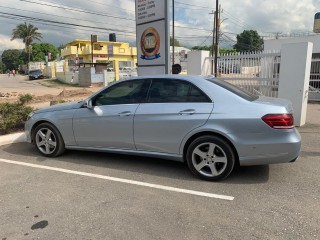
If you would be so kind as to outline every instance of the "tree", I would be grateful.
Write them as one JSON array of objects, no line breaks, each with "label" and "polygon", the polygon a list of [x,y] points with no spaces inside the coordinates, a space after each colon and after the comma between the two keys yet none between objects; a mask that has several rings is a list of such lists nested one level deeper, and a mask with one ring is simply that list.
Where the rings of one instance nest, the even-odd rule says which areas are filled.
[{"label": "tree", "polygon": [[49,55],[47,54],[50,53],[51,53],[51,59],[54,60],[55,60],[57,55],[59,52],[57,48],[53,45],[48,43],[33,43],[32,45],[31,52],[32,60],[35,61],[45,61],[45,56]]},{"label": "tree", "polygon": [[170,37],[170,46],[176,46],[181,47],[182,46],[178,40],[177,39],[173,39],[173,37]]},{"label": "tree", "polygon": [[0,62],[0,74],[1,74],[5,73],[6,69],[6,68],[5,64],[1,61]]},{"label": "tree", "polygon": [[[232,54],[237,53],[237,50],[235,49],[219,48],[219,51],[220,55],[223,54]],[[195,50],[201,50],[210,51],[211,54],[212,49],[212,45],[208,45],[210,46],[194,46],[190,49]]]},{"label": "tree", "polygon": [[220,48],[219,51],[220,54],[233,54],[237,53],[237,50],[236,49],[232,49]]},{"label": "tree", "polygon": [[34,40],[38,40],[42,39],[42,35],[39,31],[38,33],[38,28],[33,26],[34,25],[24,22],[26,23],[17,25],[15,29],[13,29],[12,36],[11,40],[18,39],[22,39],[24,44],[25,44],[25,50],[28,54],[28,60],[30,63],[30,47]]},{"label": "tree", "polygon": [[239,52],[243,52],[248,51],[252,52],[253,51],[262,51],[263,49],[263,44],[264,44],[263,40],[259,35],[257,31],[253,30],[244,30],[242,33],[237,35],[237,42],[234,46],[235,49]]},{"label": "tree", "polygon": [[5,66],[7,70],[17,69],[20,64],[22,64],[20,57],[21,55],[20,50],[16,49],[10,49],[8,50],[4,50],[1,57],[2,61]]},{"label": "tree", "polygon": [[212,50],[212,46],[210,45],[208,46],[194,46],[190,49],[195,50],[201,50],[210,51],[210,54]]}]

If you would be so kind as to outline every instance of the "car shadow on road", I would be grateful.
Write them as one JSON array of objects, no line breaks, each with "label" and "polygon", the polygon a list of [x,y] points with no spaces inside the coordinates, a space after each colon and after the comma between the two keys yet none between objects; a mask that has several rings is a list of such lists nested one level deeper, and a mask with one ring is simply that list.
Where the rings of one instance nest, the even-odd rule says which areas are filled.
[{"label": "car shadow on road", "polygon": [[269,178],[269,165],[261,165],[257,166],[245,166],[236,168],[230,175],[227,179],[223,180],[224,183],[229,184],[255,184],[268,182]]},{"label": "car shadow on road", "polygon": [[[78,165],[110,169],[113,171],[119,171],[132,173],[136,175],[137,174],[163,177],[167,178],[191,181],[198,180],[188,171],[186,164],[179,162],[155,158],[126,155],[99,152],[79,151],[74,151],[68,150],[62,155],[52,160],[65,163],[79,164]],[[221,183],[230,184],[259,184],[267,182],[269,178],[269,165],[264,166],[239,167],[226,179],[221,181]],[[17,155],[24,156],[26,161],[34,159],[39,162],[47,164],[53,159],[47,158],[39,154],[33,145],[26,143],[17,143],[2,147],[3,151],[8,153],[11,155]]]}]

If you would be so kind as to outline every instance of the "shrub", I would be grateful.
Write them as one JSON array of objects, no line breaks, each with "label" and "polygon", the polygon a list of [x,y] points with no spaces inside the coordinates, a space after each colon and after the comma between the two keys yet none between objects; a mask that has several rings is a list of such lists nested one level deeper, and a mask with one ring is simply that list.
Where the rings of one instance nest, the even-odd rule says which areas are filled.
[{"label": "shrub", "polygon": [[29,114],[35,110],[31,107],[27,106],[24,105],[26,101],[27,98],[21,98],[24,100],[19,99],[19,101],[14,103],[0,103],[0,135],[9,133],[10,132],[17,130],[23,129],[25,121],[27,120]]},{"label": "shrub", "polygon": [[24,95],[19,95],[19,102],[23,105],[29,102],[33,99],[33,96],[30,94],[22,94]]}]

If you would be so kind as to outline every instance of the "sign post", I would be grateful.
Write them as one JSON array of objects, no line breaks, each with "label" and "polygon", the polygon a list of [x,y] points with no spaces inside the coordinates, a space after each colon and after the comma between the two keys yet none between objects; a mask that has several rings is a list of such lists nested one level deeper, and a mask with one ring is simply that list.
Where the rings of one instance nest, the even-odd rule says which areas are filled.
[{"label": "sign post", "polygon": [[135,0],[136,8],[136,25],[138,69],[138,75],[144,75],[167,74],[170,72],[170,57],[169,53],[170,49],[169,32],[169,22],[168,18],[169,14],[169,5],[168,0]]},{"label": "sign post", "polygon": [[320,33],[320,12],[317,12],[314,17],[314,25],[313,32],[316,33]]}]

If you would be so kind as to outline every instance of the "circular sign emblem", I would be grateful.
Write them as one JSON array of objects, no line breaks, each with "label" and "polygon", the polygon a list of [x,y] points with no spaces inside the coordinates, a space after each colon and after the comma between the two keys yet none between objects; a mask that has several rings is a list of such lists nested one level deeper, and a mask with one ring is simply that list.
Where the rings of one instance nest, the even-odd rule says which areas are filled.
[{"label": "circular sign emblem", "polygon": [[151,27],[148,27],[143,33],[141,37],[140,44],[142,53],[141,58],[147,60],[152,60],[160,57],[160,52],[159,54],[160,46],[160,37],[158,32],[155,28]]}]

